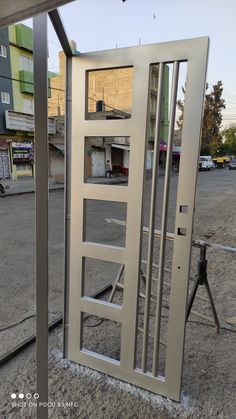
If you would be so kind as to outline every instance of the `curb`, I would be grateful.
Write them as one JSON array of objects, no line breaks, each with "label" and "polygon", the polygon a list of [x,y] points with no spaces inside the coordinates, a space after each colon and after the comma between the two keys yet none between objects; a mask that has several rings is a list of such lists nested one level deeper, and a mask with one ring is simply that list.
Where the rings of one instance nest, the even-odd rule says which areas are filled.
[{"label": "curb", "polygon": [[[19,191],[13,192],[5,192],[5,194],[4,198],[8,196],[20,195],[25,194],[35,193],[35,190],[27,190],[29,191],[25,190],[27,191],[21,191],[17,192]],[[64,185],[63,187],[53,188],[49,188],[49,192],[60,190],[64,190]],[[3,196],[2,197],[3,199]]]}]

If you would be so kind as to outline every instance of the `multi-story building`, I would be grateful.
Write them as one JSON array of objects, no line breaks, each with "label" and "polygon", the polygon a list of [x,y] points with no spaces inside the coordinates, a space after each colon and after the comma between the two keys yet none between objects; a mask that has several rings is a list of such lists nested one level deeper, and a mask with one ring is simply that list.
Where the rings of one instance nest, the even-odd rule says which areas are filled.
[{"label": "multi-story building", "polygon": [[1,28],[0,31],[0,178],[10,178],[11,176],[10,162],[9,149],[9,143],[11,139],[11,132],[6,129],[5,120],[5,111],[13,108],[13,94],[12,90],[11,69],[10,56],[9,43],[8,28]]},{"label": "multi-story building", "polygon": [[[33,88],[33,50],[32,29],[22,24],[18,24],[9,26],[9,37],[10,55],[12,82],[13,98],[14,107],[7,113],[6,122],[7,127],[15,126],[16,129],[15,136],[10,144],[10,148],[12,167],[12,178],[15,179],[22,176],[33,176],[34,172],[33,157],[33,132],[29,130],[25,130],[25,125],[26,119],[25,114],[29,115],[33,115],[34,111]],[[29,116],[28,120],[31,121]]]},{"label": "multi-story building", "polygon": [[[154,64],[151,68],[151,76],[150,91],[149,114],[149,120],[148,139],[149,143],[153,143],[154,141],[155,124],[157,105],[158,81],[158,66]],[[163,97],[162,110],[161,133],[161,142],[166,143],[168,138],[169,120],[168,121],[169,103],[169,66],[165,64],[164,69],[164,76]]]},{"label": "multi-story building", "polygon": [[[6,148],[5,153],[7,153],[10,164],[8,176],[4,172],[2,177],[12,177],[14,179],[25,176],[34,176],[34,93],[33,70],[33,38],[32,29],[22,24],[14,24],[5,29],[1,29],[0,34],[2,38],[2,46],[1,50],[5,60],[4,67],[1,61],[0,74],[1,106],[0,107],[0,136],[5,136],[7,145],[1,145]],[[55,126],[54,121],[50,118],[49,125],[49,133],[55,133]],[[48,95],[50,96],[51,92],[50,85],[50,80],[54,73],[49,72],[49,86]]]}]

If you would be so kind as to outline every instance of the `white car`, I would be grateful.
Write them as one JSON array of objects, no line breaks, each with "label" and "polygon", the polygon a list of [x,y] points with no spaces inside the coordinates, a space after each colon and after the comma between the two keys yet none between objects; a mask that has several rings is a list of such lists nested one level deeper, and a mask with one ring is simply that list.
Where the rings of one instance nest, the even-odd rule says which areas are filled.
[{"label": "white car", "polygon": [[236,158],[235,158],[231,160],[229,164],[229,170],[236,170]]},{"label": "white car", "polygon": [[215,166],[215,165],[211,157],[212,156],[200,156],[199,161],[199,170],[210,170],[216,167]]}]

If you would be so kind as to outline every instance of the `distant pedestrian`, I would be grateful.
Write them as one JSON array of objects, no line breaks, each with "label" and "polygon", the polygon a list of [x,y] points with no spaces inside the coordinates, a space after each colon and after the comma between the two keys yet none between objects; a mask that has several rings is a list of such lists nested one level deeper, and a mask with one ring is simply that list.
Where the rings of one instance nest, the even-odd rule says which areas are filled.
[{"label": "distant pedestrian", "polygon": [[106,164],[105,162],[105,167],[106,175],[105,175],[107,178],[107,173],[111,179],[112,174],[112,170],[111,165],[109,160],[107,160]]},{"label": "distant pedestrian", "polygon": [[2,184],[1,182],[0,184],[0,193],[1,197],[5,197],[5,189],[3,185]]}]

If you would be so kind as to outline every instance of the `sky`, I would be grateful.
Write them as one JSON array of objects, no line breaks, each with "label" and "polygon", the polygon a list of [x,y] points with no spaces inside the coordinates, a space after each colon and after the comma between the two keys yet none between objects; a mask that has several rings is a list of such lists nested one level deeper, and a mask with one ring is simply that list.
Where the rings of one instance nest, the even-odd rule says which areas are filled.
[{"label": "sky", "polygon": [[[236,50],[235,46],[236,36],[236,0],[230,0],[127,0],[123,2],[119,0],[77,0],[59,8],[68,37],[76,41],[78,50],[82,52],[132,46],[142,44],[154,43],[205,36],[210,36],[210,47],[207,80],[211,86],[219,80],[223,82],[226,105],[224,112],[224,123],[229,124],[236,121]],[[49,25],[49,48],[50,52],[49,69],[56,72],[58,64],[57,55],[60,48],[59,42],[51,25]]]}]

